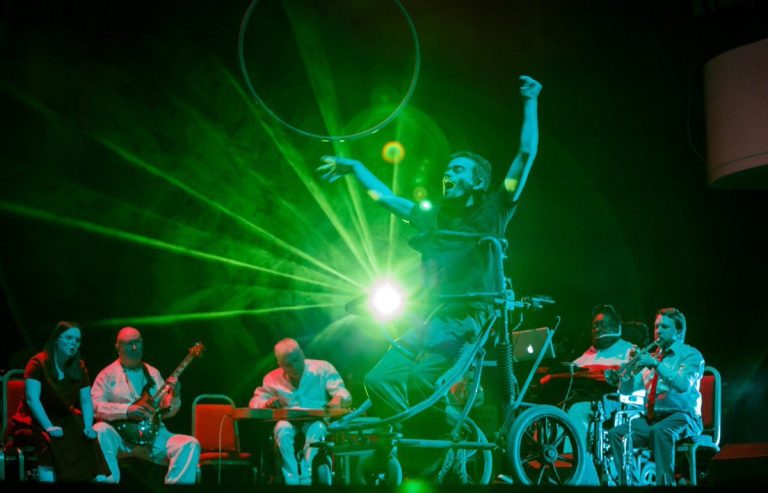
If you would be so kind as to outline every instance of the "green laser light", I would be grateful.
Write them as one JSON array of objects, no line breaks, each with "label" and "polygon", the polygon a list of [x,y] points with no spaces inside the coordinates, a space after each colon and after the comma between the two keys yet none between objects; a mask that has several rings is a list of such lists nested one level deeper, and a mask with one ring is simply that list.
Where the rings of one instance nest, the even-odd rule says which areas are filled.
[{"label": "green laser light", "polygon": [[401,289],[390,281],[382,281],[373,287],[373,289],[369,298],[369,308],[375,318],[380,321],[390,320],[398,316],[402,311],[404,303],[403,302],[404,297]]}]

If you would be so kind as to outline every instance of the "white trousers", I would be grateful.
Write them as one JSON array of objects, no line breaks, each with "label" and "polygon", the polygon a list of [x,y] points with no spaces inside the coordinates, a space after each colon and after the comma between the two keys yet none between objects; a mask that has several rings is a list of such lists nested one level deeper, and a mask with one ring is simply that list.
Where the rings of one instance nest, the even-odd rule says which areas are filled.
[{"label": "white trousers", "polygon": [[[311,468],[312,460],[318,452],[317,448],[309,447],[311,443],[321,441],[326,433],[326,425],[323,421],[303,422],[292,423],[288,421],[278,421],[274,430],[274,439],[282,460],[282,471],[286,485],[311,484]],[[298,428],[305,437],[305,441],[301,453],[300,470],[295,450],[295,439]]]},{"label": "white trousers", "polygon": [[164,480],[165,484],[195,484],[197,480],[197,471],[200,453],[200,445],[197,439],[191,436],[171,433],[162,425],[158,434],[151,446],[134,446],[125,442],[116,430],[108,422],[97,422],[93,428],[97,432],[99,442],[110,470],[113,482],[120,483],[120,473],[118,462],[119,458],[134,457],[163,465],[168,465],[167,473]]},{"label": "white trousers", "polygon": [[[584,486],[600,486],[600,480],[594,463],[594,459],[587,440],[590,426],[594,414],[591,401],[574,402],[567,412],[568,416],[572,419],[575,426],[578,438],[583,441],[587,446],[585,461],[585,470],[579,485]],[[565,450],[566,454],[572,450]]]}]

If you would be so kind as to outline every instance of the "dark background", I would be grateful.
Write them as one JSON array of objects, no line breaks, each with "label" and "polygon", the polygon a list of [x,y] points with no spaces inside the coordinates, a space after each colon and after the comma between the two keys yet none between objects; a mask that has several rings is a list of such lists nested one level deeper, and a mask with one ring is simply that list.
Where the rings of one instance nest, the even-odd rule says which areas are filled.
[{"label": "dark background", "polygon": [[[578,355],[589,345],[589,308],[602,301],[616,305],[626,319],[651,323],[657,307],[676,306],[688,316],[688,339],[725,378],[723,442],[767,441],[768,425],[761,417],[766,405],[766,293],[765,190],[723,190],[706,183],[702,68],[714,55],[768,36],[765,2],[465,1],[404,2],[420,36],[422,62],[419,83],[406,111],[382,132],[338,147],[291,132],[248,103],[237,59],[237,31],[248,2],[160,2],[149,4],[13,1],[2,3],[2,144],[0,278],[2,282],[0,368],[19,367],[60,319],[79,320],[84,330],[83,354],[93,375],[112,360],[114,335],[121,325],[135,325],[144,332],[147,360],[167,375],[196,339],[209,347],[204,360],[192,364],[183,378],[186,408],[169,427],[188,432],[190,398],[201,392],[228,393],[242,406],[264,373],[274,366],[270,348],[282,336],[298,337],[309,356],[331,359],[361,402],[361,378],[387,346],[366,322],[344,317],[343,304],[353,297],[353,290],[335,290],[164,248],[130,234],[291,274],[311,273],[315,268],[202,201],[201,194],[366,285],[372,280],[355,263],[302,176],[307,176],[339,211],[343,223],[351,224],[346,187],[321,185],[310,177],[320,155],[342,151],[365,159],[374,172],[388,179],[392,166],[377,160],[383,142],[397,138],[405,145],[400,191],[423,183],[434,197],[448,152],[469,147],[493,161],[498,180],[516,150],[520,117],[517,76],[528,73],[543,84],[540,107],[541,148],[519,210],[510,226],[508,270],[520,295],[540,293],[552,296],[558,304],[528,319],[529,327],[548,323],[556,313],[564,318],[556,339],[562,361]],[[304,66],[278,1],[262,1],[249,28],[259,49],[246,54],[257,91],[286,119],[308,130],[326,134],[320,108],[335,108],[351,130],[360,130],[388,114],[408,87],[415,48],[399,11],[387,2],[309,2],[292,4],[305,23],[322,34],[337,100],[303,82]],[[384,212],[364,202],[375,250],[386,252],[389,220]],[[415,279],[417,257],[405,247],[408,230],[396,229],[396,260],[406,278]],[[318,303],[321,308],[267,312],[269,308]],[[132,162],[117,147],[140,159]]]}]

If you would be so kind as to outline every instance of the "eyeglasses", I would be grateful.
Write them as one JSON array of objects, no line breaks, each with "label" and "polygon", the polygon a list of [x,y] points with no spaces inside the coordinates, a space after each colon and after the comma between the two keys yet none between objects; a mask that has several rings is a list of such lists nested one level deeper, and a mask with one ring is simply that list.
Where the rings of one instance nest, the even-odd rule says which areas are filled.
[{"label": "eyeglasses", "polygon": [[127,346],[141,346],[143,343],[143,339],[133,339],[135,340],[125,341],[121,341],[119,344],[124,347]]}]

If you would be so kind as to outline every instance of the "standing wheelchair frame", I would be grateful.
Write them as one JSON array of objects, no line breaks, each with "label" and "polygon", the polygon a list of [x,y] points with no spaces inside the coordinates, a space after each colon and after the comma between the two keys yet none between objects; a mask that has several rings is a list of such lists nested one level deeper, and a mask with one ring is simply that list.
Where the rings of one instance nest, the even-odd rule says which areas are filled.
[{"label": "standing wheelchair frame", "polygon": [[[327,485],[333,482],[333,457],[359,456],[357,480],[368,484],[399,484],[403,476],[403,469],[396,452],[405,448],[438,449],[446,451],[439,466],[428,473],[436,483],[446,482],[488,484],[493,477],[493,451],[503,451],[509,466],[502,476],[517,484],[578,484],[585,468],[586,445],[576,432],[575,424],[562,410],[554,406],[528,403],[523,400],[559,324],[559,316],[554,329],[549,330],[546,342],[537,355],[522,388],[518,388],[509,326],[512,312],[519,311],[519,327],[523,321],[523,309],[540,308],[543,303],[553,303],[549,298],[527,298],[515,300],[510,280],[504,276],[503,263],[506,240],[491,236],[439,230],[432,235],[477,242],[479,246],[487,243],[495,271],[495,292],[440,296],[440,302],[488,300],[493,303],[493,312],[474,343],[465,345],[453,366],[438,380],[436,389],[429,397],[403,412],[382,419],[360,417],[372,405],[368,400],[358,409],[328,426],[328,435],[324,441],[313,444],[318,450],[312,466],[313,483]],[[448,439],[405,438],[398,428],[400,423],[433,406],[446,397],[452,386],[461,381],[470,369],[474,369],[467,399],[460,412],[448,413],[453,430]],[[478,395],[482,372],[486,355],[486,345],[493,338],[498,356],[497,366],[501,370],[503,418],[502,424],[490,441],[469,415]],[[392,341],[395,348],[402,350],[396,342]],[[498,324],[495,337],[490,336]]]}]

